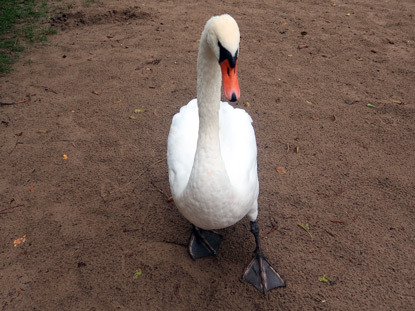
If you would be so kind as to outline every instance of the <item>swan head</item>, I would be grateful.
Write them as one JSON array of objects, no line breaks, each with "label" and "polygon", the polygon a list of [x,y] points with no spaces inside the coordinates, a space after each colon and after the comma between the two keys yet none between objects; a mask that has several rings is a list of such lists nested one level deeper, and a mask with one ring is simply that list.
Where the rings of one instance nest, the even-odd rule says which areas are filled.
[{"label": "swan head", "polygon": [[240,96],[240,92],[237,71],[237,63],[239,51],[240,35],[238,26],[235,20],[228,14],[211,17],[206,24],[205,29],[206,40],[211,50],[217,59],[221,68],[224,91],[226,98],[232,102],[236,101]]}]

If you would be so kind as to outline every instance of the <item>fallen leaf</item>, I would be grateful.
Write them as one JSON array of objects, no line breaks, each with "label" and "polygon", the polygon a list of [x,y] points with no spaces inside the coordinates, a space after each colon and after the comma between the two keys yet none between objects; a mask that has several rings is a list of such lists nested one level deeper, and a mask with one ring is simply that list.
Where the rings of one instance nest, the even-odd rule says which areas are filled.
[{"label": "fallen leaf", "polygon": [[300,228],[304,229],[310,236],[311,238],[312,236],[310,232],[310,227],[308,223],[303,223],[305,224],[297,224]]},{"label": "fallen leaf", "polygon": [[136,114],[145,112],[147,110],[141,109],[136,109],[135,108],[134,113],[136,113]]},{"label": "fallen leaf", "polygon": [[68,159],[68,156],[65,154],[63,154],[62,157],[65,161],[66,160]]},{"label": "fallen leaf", "polygon": [[24,236],[15,240],[14,241],[14,247],[16,247],[21,244],[25,242],[26,240],[26,235],[24,235]]},{"label": "fallen leaf", "polygon": [[306,99],[306,103],[309,104],[313,104],[311,101],[307,100]]},{"label": "fallen leaf", "polygon": [[137,269],[134,274],[133,279],[138,279],[142,274],[142,270],[141,269]]},{"label": "fallen leaf", "polygon": [[136,117],[131,115],[132,116],[129,116],[130,119],[135,120],[136,120]]},{"label": "fallen leaf", "polygon": [[347,12],[346,16],[350,16],[352,14],[348,13]]},{"label": "fallen leaf", "polygon": [[372,108],[376,108],[376,106],[372,104],[367,104],[367,107]]},{"label": "fallen leaf", "polygon": [[321,282],[328,283],[329,281],[326,274],[323,274],[323,276],[319,278],[320,283]]},{"label": "fallen leaf", "polygon": [[30,187],[29,190],[31,192],[35,191],[34,190],[34,187]]},{"label": "fallen leaf", "polygon": [[276,170],[278,174],[283,174],[287,173],[286,169],[283,167],[276,167]]}]

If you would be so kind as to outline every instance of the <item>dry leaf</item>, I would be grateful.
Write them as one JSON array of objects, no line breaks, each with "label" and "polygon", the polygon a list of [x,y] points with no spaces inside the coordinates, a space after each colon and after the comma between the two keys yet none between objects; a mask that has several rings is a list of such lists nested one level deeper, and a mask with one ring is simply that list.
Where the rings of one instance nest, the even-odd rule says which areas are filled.
[{"label": "dry leaf", "polygon": [[22,243],[24,243],[26,240],[26,235],[24,235],[24,236],[15,240],[14,241],[14,247],[16,247]]},{"label": "dry leaf", "polygon": [[65,160],[69,159],[67,158],[69,157],[65,154],[63,154],[62,158]]},{"label": "dry leaf", "polygon": [[276,170],[278,174],[283,174],[287,173],[286,169],[283,167],[276,167]]},{"label": "dry leaf", "polygon": [[30,187],[29,190],[31,192],[35,191],[34,190],[34,187]]},{"label": "dry leaf", "polygon": [[305,224],[297,224],[300,228],[304,229],[310,236],[311,238],[312,236],[310,232],[310,227],[308,223],[303,223]]}]

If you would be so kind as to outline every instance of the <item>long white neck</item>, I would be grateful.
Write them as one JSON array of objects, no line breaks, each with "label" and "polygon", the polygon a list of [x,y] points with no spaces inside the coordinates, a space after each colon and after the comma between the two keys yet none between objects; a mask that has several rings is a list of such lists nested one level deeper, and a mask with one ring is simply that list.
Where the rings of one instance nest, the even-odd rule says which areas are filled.
[{"label": "long white neck", "polygon": [[221,73],[219,64],[217,59],[210,48],[206,40],[205,32],[203,32],[200,42],[197,64],[197,97],[199,112],[199,141],[204,139],[205,135],[218,137],[219,129],[219,115],[221,92]]},{"label": "long white neck", "polygon": [[206,40],[206,36],[204,31],[201,38],[197,66],[197,96],[199,115],[199,127],[197,147],[192,170],[188,186],[203,187],[206,183],[210,184],[214,183],[216,187],[224,189],[230,184],[229,180],[221,154],[219,134],[219,116],[221,93],[221,73],[219,64],[217,59],[210,48]]}]

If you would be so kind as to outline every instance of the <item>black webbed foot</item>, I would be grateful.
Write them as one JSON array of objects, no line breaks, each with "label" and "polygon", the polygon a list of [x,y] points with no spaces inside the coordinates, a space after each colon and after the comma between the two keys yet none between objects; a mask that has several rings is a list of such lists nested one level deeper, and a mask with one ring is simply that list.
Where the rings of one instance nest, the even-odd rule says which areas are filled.
[{"label": "black webbed foot", "polygon": [[274,288],[286,286],[285,285],[284,281],[278,273],[276,269],[271,263],[264,255],[260,246],[259,237],[259,230],[258,225],[256,221],[251,222],[251,231],[255,237],[256,243],[256,248],[255,252],[254,257],[250,263],[245,270],[243,277],[245,279],[261,292],[265,294],[268,291]]},{"label": "black webbed foot", "polygon": [[212,231],[204,230],[195,226],[193,228],[193,232],[190,239],[189,246],[189,251],[190,255],[194,260],[200,258],[214,256],[216,256],[220,246],[222,238],[222,235],[219,234]]}]

